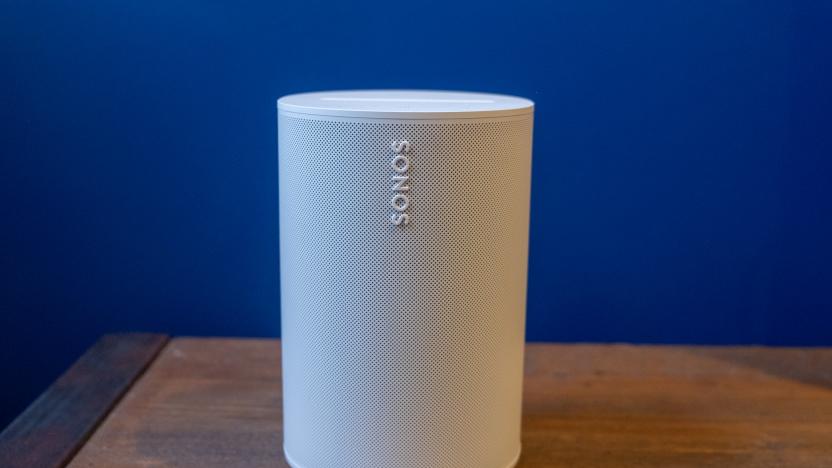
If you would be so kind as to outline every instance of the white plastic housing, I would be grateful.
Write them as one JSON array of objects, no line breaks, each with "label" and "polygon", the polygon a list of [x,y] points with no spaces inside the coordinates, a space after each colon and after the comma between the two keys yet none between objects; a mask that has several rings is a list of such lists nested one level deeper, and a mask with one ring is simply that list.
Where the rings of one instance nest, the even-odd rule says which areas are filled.
[{"label": "white plastic housing", "polygon": [[487,94],[414,91],[353,91],[300,94],[278,100],[281,294],[283,354],[284,448],[289,463],[296,468],[504,468],[515,464],[520,452],[520,437],[533,103],[525,99]]}]

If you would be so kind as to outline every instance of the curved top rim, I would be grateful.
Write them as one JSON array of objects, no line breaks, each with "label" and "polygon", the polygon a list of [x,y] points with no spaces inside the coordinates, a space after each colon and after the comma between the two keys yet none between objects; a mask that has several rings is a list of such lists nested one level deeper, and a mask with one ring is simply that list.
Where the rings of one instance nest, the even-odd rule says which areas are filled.
[{"label": "curved top rim", "polygon": [[382,119],[445,119],[497,117],[531,114],[534,109],[534,103],[530,99],[500,94],[449,91],[408,90],[346,90],[303,93],[284,96],[277,100],[278,111],[324,116],[358,117]]}]

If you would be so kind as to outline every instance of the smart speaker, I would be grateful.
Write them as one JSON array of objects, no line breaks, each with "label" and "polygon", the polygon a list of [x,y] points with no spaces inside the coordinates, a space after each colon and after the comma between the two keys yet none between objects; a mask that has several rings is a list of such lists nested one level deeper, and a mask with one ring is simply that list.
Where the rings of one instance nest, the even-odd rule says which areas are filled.
[{"label": "smart speaker", "polygon": [[523,98],[479,93],[419,91],[342,91],[291,95],[278,100],[280,261],[282,336],[284,451],[289,464],[296,468],[503,468],[515,465],[520,453],[520,441],[533,103]]}]

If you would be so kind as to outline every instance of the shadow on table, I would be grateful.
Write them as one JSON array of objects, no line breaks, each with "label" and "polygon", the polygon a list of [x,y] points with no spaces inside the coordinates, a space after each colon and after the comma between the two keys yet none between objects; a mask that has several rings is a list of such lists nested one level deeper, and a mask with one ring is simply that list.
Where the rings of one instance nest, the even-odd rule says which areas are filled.
[{"label": "shadow on table", "polygon": [[695,351],[697,355],[718,359],[724,362],[756,370],[775,377],[797,381],[806,384],[828,388],[832,388],[832,348],[776,348],[755,346],[757,347],[712,347],[702,348]]}]

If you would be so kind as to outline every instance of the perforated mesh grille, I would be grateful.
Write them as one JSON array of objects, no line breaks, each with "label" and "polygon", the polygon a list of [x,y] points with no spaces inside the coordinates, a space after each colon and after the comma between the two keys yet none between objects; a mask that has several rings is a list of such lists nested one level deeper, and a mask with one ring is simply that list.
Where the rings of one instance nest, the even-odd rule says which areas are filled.
[{"label": "perforated mesh grille", "polygon": [[[504,467],[512,461],[520,449],[520,418],[529,200],[531,117],[439,123],[318,120],[281,115],[279,119],[280,221],[285,447],[294,464],[304,468],[348,467]],[[409,225],[397,226],[390,222],[393,178],[391,141],[409,141]]]}]

